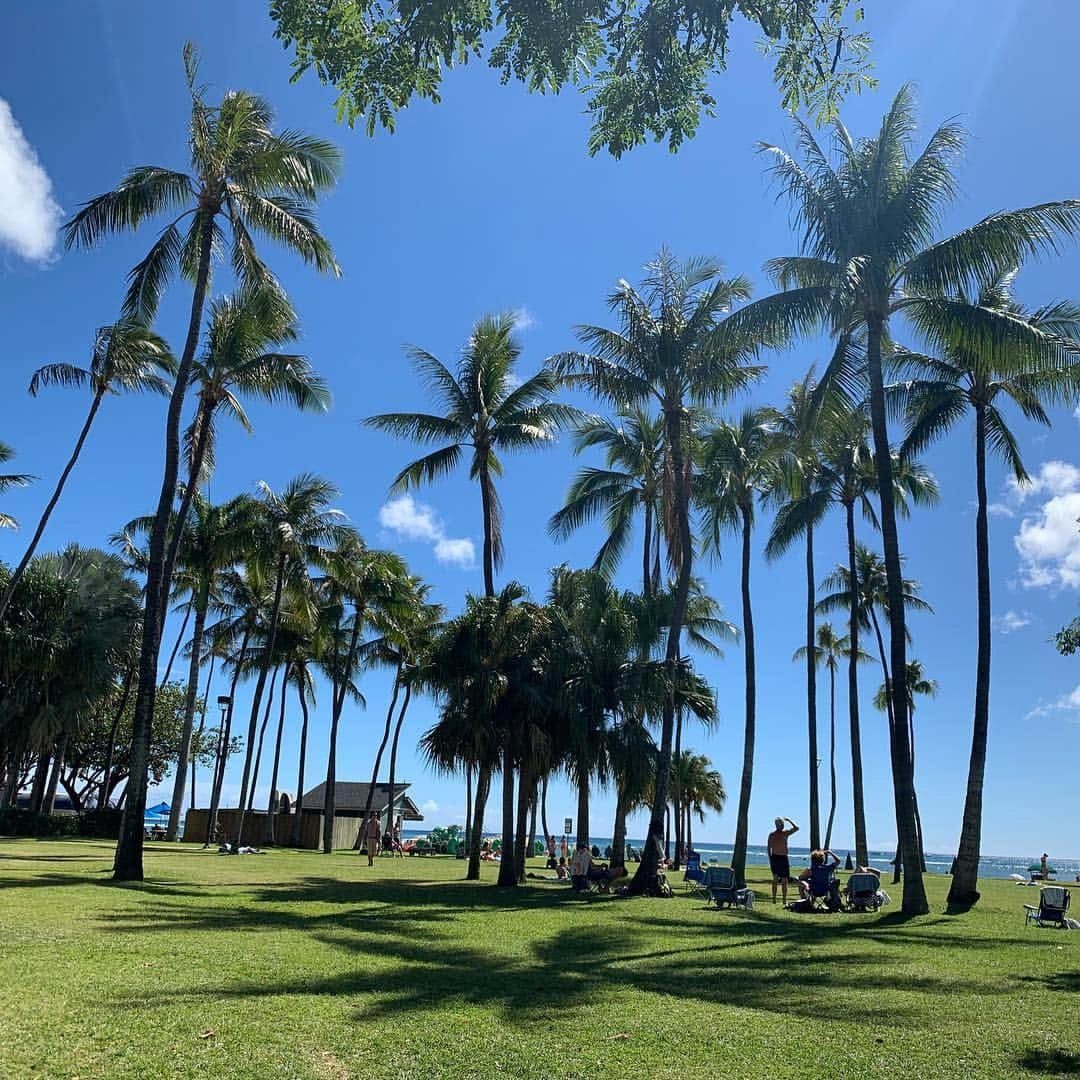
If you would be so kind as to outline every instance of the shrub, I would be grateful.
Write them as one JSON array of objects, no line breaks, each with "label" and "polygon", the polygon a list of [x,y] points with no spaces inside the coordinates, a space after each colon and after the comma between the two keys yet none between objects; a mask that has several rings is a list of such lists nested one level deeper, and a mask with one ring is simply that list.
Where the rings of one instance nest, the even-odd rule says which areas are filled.
[{"label": "shrub", "polygon": [[78,816],[78,831],[80,836],[106,839],[118,839],[122,811],[114,807],[104,807],[87,811]]},{"label": "shrub", "polygon": [[47,838],[79,835],[79,820],[76,816],[68,814],[58,815],[50,815],[34,813],[27,809],[11,807],[0,810],[0,835]]}]

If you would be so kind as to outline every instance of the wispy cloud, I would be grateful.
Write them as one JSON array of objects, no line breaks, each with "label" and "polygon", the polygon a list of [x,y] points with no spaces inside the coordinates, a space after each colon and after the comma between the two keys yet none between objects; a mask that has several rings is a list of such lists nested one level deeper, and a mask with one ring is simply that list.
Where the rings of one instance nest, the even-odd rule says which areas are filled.
[{"label": "wispy cloud", "polygon": [[429,799],[422,804],[420,808],[424,814],[434,814],[439,812],[439,805],[435,800]]},{"label": "wispy cloud", "polygon": [[539,325],[539,321],[535,315],[531,312],[524,305],[515,309],[511,312],[514,322],[515,329],[521,333]]},{"label": "wispy cloud", "polygon": [[378,516],[380,525],[398,538],[408,541],[429,543],[438,562],[467,569],[475,566],[475,548],[472,540],[467,538],[454,538],[447,536],[443,524],[432,507],[417,501],[411,495],[405,494],[389,501],[381,507]]},{"label": "wispy cloud", "polygon": [[63,211],[52,197],[52,182],[39,161],[36,153],[17,122],[7,101],[0,97],[0,244],[24,259],[35,262],[46,262],[53,252]]},{"label": "wispy cloud", "polygon": [[1034,620],[1034,616],[1030,612],[1011,610],[1011,608],[993,620],[995,628],[1002,634],[1010,634],[1031,625]]},{"label": "wispy cloud", "polygon": [[1055,715],[1061,715],[1073,722],[1080,722],[1080,684],[1074,690],[1051,701],[1041,703],[1027,713],[1024,719],[1028,721]]}]

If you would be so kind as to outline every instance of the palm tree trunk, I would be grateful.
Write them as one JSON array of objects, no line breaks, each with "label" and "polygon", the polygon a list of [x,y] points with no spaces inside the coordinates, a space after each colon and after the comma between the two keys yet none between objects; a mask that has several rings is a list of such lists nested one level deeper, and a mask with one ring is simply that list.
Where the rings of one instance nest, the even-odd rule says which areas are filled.
[{"label": "palm tree trunk", "polygon": [[[876,613],[871,606],[870,617],[876,640],[883,677],[883,685],[885,692],[886,709],[890,746],[892,742],[892,730],[894,726],[893,694],[884,641]],[[900,833],[900,814],[895,765],[890,754],[890,764],[893,778],[894,806],[898,839],[893,862],[894,870],[893,884],[901,881],[902,853],[899,839]]]},{"label": "palm tree trunk", "polygon": [[579,763],[577,773],[578,777],[577,792],[577,842],[590,844],[590,788],[588,771]]},{"label": "palm tree trunk", "polygon": [[742,543],[741,580],[745,678],[745,716],[743,761],[732,864],[738,886],[745,887],[745,871],[748,840],[748,818],[753,776],[756,727],[756,691],[755,638],[751,603],[750,580],[752,520],[749,508],[742,508]]},{"label": "palm tree trunk", "polygon": [[184,708],[184,719],[178,754],[169,819],[166,831],[166,841],[175,842],[178,836],[187,780],[187,773],[198,693],[198,685],[205,620],[209,598],[209,580],[201,583],[198,597],[193,599],[195,614],[193,633],[190,645],[191,653]]},{"label": "palm tree trunk", "polygon": [[272,664],[273,652],[275,645],[283,591],[286,561],[286,556],[283,551],[278,558],[276,570],[274,592],[268,627],[267,641],[260,664],[251,706],[247,739],[245,749],[245,758],[241,784],[238,833],[236,843],[240,844],[245,813],[245,801],[248,795],[249,780],[253,791],[255,782],[249,778],[252,759],[252,747],[255,740],[259,711],[266,683],[267,675]]},{"label": "palm tree trunk", "polygon": [[159,683],[159,687],[163,686],[167,684],[171,675],[172,669],[185,637],[191,613],[190,605],[185,612],[179,632],[168,660],[164,674],[161,678]]},{"label": "palm tree trunk", "polygon": [[226,768],[229,756],[232,723],[236,692],[243,665],[250,636],[250,628],[246,626],[237,656],[229,693],[229,701],[219,743],[219,749],[211,795],[210,813],[204,847],[208,847],[215,839],[221,795]]},{"label": "palm tree trunk", "polygon": [[472,832],[468,840],[468,860],[466,880],[480,880],[480,849],[482,841],[484,816],[490,787],[491,771],[490,766],[483,761],[478,768],[473,807]]},{"label": "palm tree trunk", "polygon": [[354,668],[358,643],[363,617],[363,613],[359,604],[354,614],[349,646],[344,666],[340,674],[340,684],[334,687],[324,803],[323,838],[323,854],[331,854],[333,847],[333,835],[336,806],[336,758],[339,723],[348,689],[350,674]]},{"label": "palm tree trunk", "polygon": [[866,831],[859,708],[858,670],[859,640],[859,595],[856,558],[856,546],[853,502],[846,502],[845,507],[848,555],[849,589],[849,640],[851,648],[848,666],[848,700],[852,769],[854,832],[857,866],[869,866],[869,858]]},{"label": "palm tree trunk", "polygon": [[[302,677],[298,685],[298,694],[302,715],[298,768],[297,792],[294,808],[294,814],[291,838],[291,846],[299,848],[302,841],[302,818],[304,794],[306,755],[306,747],[308,735],[309,715],[307,699],[305,689],[305,681]],[[305,674],[301,667],[301,675]]]},{"label": "palm tree trunk", "polygon": [[80,455],[105,393],[105,387],[103,383],[95,392],[85,420],[68,461],[61,473],[53,493],[40,518],[37,526],[19,563],[12,573],[0,599],[0,625],[2,625],[4,616],[9,605],[13,594],[24,574],[37,548],[51,515],[59,500],[65,485]]},{"label": "palm tree trunk", "polygon": [[517,885],[515,844],[514,762],[513,757],[512,740],[507,735],[502,755],[502,841],[497,885],[503,887],[513,886]]},{"label": "palm tree trunk", "polygon": [[[362,820],[366,822],[371,812],[377,780],[382,758],[390,736],[394,712],[399,694],[401,684],[402,662],[399,658],[396,669],[392,697],[387,711],[383,735],[377,751],[374,763],[372,777]],[[354,850],[359,850],[363,843],[363,829],[362,827],[354,844]]]},{"label": "palm tree trunk", "polygon": [[[200,744],[205,727],[210,690],[212,685],[216,658],[216,654],[212,652],[208,674],[203,697],[199,726],[195,735],[195,741]],[[191,773],[190,796],[190,808],[195,810],[197,793],[196,780],[196,756],[192,754],[190,764]]]},{"label": "palm tree trunk", "polygon": [[531,858],[535,851],[536,840],[537,812],[538,795],[536,782],[533,781],[531,795],[529,801],[529,808],[530,820],[528,840],[526,848],[526,856]]},{"label": "palm tree trunk", "polygon": [[64,732],[57,739],[54,750],[54,762],[45,796],[44,811],[47,815],[53,815],[57,790],[69,738],[68,733]]},{"label": "palm tree trunk", "polygon": [[515,828],[514,857],[513,861],[516,883],[523,884],[525,879],[526,846],[529,808],[531,800],[530,791],[532,787],[530,770],[523,764],[519,771]]},{"label": "palm tree trunk", "polygon": [[102,808],[106,806],[110,789],[109,782],[112,772],[115,753],[115,746],[120,724],[129,699],[135,672],[135,666],[133,662],[128,666],[124,679],[120,702],[114,715],[107,744],[102,777],[97,803],[98,807]]},{"label": "palm tree trunk", "polygon": [[682,737],[683,716],[681,710],[676,714],[675,729],[674,756],[675,767],[672,778],[672,801],[679,809],[675,823],[675,852],[673,866],[673,870],[678,870],[680,866],[681,850],[683,839],[683,797],[681,787]]},{"label": "palm tree trunk", "polygon": [[167,534],[177,483],[180,449],[180,423],[193,360],[198,341],[209,280],[213,235],[213,212],[199,209],[199,255],[186,340],[176,374],[167,412],[163,479],[149,540],[144,616],[137,691],[133,718],[127,805],[121,824],[113,871],[114,880],[143,880],[143,820],[146,804],[150,743],[162,625],[163,600],[167,592],[164,576]]},{"label": "palm tree trunk", "polygon": [[670,858],[670,846],[671,802],[665,806],[665,822],[664,845],[664,851],[665,861]]},{"label": "palm tree trunk", "polygon": [[685,831],[687,852],[688,853],[692,851],[692,824],[693,810],[692,806],[688,803],[686,815],[686,833]]},{"label": "palm tree trunk", "polygon": [[814,569],[813,525],[808,521],[806,531],[806,643],[809,780],[809,821],[810,845],[813,850],[821,847],[821,839],[818,771],[819,763],[818,756],[816,682],[817,658],[815,644],[815,613],[816,583]]},{"label": "palm tree trunk", "polygon": [[388,787],[388,831],[394,836],[395,812],[395,797],[396,761],[400,735],[411,697],[411,684],[406,683],[404,696],[395,727],[391,748],[390,757]]},{"label": "palm tree trunk", "polygon": [[835,667],[830,663],[829,670],[830,692],[830,805],[825,834],[825,849],[831,848],[832,831],[835,815],[837,798],[836,791],[836,756],[835,752],[836,734],[835,711]]},{"label": "palm tree trunk", "polygon": [[271,679],[269,690],[267,694],[262,723],[259,730],[257,747],[247,800],[245,813],[249,814],[253,811],[254,799],[260,770],[262,750],[264,745],[265,736],[274,699],[278,670],[275,666]]},{"label": "palm tree trunk", "polygon": [[473,791],[473,772],[472,765],[468,764],[465,769],[466,791],[466,801],[465,824],[463,844],[465,853],[469,853],[472,837]]},{"label": "palm tree trunk", "polygon": [[[680,656],[682,631],[685,622],[692,569],[693,542],[690,525],[689,493],[690,473],[685,466],[682,444],[682,402],[666,413],[667,438],[672,457],[676,523],[679,531],[680,557],[675,594],[667,640],[665,658],[670,677],[674,678],[674,673]],[[672,691],[667,695],[662,715],[661,738],[657,763],[657,774],[647,836],[640,864],[629,886],[630,893],[637,894],[656,891],[667,802],[674,730],[675,697]]]},{"label": "palm tree trunk", "polygon": [[651,596],[651,572],[652,534],[653,522],[652,507],[650,502],[646,499],[644,510],[643,572],[643,596],[647,597]]},{"label": "palm tree trunk", "polygon": [[625,855],[627,820],[627,799],[622,791],[617,791],[616,806],[613,828],[612,850],[611,867],[625,867]]},{"label": "palm tree trunk", "polygon": [[278,783],[282,740],[286,710],[288,683],[291,665],[287,663],[283,667],[278,726],[276,734],[275,748],[268,801],[268,812],[264,836],[266,845],[275,845],[277,837],[277,821],[280,802],[277,789]]},{"label": "palm tree trunk", "polygon": [[540,802],[540,818],[543,831],[543,839],[546,846],[551,833],[549,832],[546,803],[548,786],[548,775],[546,771],[541,779]]},{"label": "palm tree trunk", "polygon": [[39,745],[35,772],[30,794],[29,809],[31,813],[38,814],[42,812],[52,756],[52,745],[44,741]]},{"label": "palm tree trunk", "polygon": [[478,451],[480,458],[479,482],[481,490],[484,538],[483,543],[483,567],[485,595],[492,598],[495,594],[494,576],[493,532],[494,526],[494,497],[485,454]]},{"label": "palm tree trunk", "polygon": [[881,525],[889,604],[891,670],[893,675],[893,698],[894,716],[891,751],[896,779],[900,844],[904,868],[901,910],[904,915],[926,914],[929,910],[919,858],[914,808],[914,785],[908,741],[907,714],[908,710],[907,687],[906,633],[903,580],[896,520],[891,450],[888,437],[882,367],[882,339],[885,316],[871,315],[867,320],[867,354],[870,382],[870,408],[881,515]]}]

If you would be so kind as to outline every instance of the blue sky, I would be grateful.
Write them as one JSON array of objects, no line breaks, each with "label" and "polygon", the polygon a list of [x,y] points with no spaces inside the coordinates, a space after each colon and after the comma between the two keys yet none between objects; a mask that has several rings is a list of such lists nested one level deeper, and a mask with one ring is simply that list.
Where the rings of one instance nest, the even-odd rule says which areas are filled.
[{"label": "blue sky", "polygon": [[[150,229],[71,255],[50,244],[58,213],[115,184],[126,167],[145,162],[185,168],[185,97],[179,53],[189,37],[201,45],[206,82],[262,92],[276,104],[281,124],[332,137],[344,152],[344,176],[319,215],[345,273],[340,280],[322,279],[279,251],[266,250],[302,317],[305,350],[333,388],[334,409],[320,418],[253,406],[254,437],[223,428],[211,493],[215,500],[312,469],[338,484],[341,507],[371,543],[396,546],[451,610],[483,582],[464,540],[480,544],[479,496],[463,474],[417,494],[412,514],[380,518],[389,483],[411,449],[357,423],[366,414],[425,405],[400,346],[413,341],[451,362],[477,316],[502,309],[521,312],[525,374],[573,342],[573,324],[606,320],[604,297],[618,276],[631,279],[663,243],[680,255],[713,254],[765,292],[764,260],[796,249],[785,208],[776,202],[754,143],[790,141],[768,69],[744,34],[717,89],[718,113],[677,156],[651,145],[620,160],[585,155],[588,122],[575,94],[533,98],[475,66],[447,77],[442,105],[417,104],[400,117],[398,134],[371,139],[333,123],[332,93],[308,78],[290,87],[288,56],[273,39],[261,5],[200,1],[178,6],[72,1],[11,5],[0,118],[0,312],[5,330],[0,438],[17,449],[16,465],[43,478],[41,484],[5,497],[4,509],[31,525],[74,437],[85,403],[76,391],[51,391],[34,401],[24,391],[34,367],[55,360],[85,361],[94,328],[115,318],[126,273],[153,238]],[[1018,494],[993,464],[994,678],[983,850],[996,853],[1080,855],[1069,792],[1080,762],[1080,667],[1056,655],[1047,639],[1075,613],[1080,574],[1078,419],[1059,409],[1051,432],[1016,423],[1034,487]],[[1080,30],[1080,8],[1065,0],[1021,7],[1012,0],[985,0],[976,19],[961,0],[913,0],[902,5],[867,4],[881,88],[849,102],[844,120],[855,133],[872,133],[899,84],[917,83],[925,129],[958,114],[972,134],[947,230],[996,210],[1076,195],[1074,43]],[[926,457],[943,490],[943,504],[901,526],[909,567],[937,614],[913,619],[914,651],[941,689],[917,711],[918,781],[927,845],[938,852],[956,847],[969,746],[975,657],[972,433],[965,427]],[[806,820],[805,681],[791,659],[802,635],[802,561],[797,552],[773,564],[756,557],[753,583],[759,659],[758,754],[751,814],[751,839],[762,843],[776,813]],[[109,401],[44,542],[100,544],[124,521],[150,508],[159,484],[164,402],[134,398]],[[576,464],[565,438],[556,448],[505,462],[506,579],[516,577],[542,596],[550,565],[591,561],[599,530],[555,546],[545,532]],[[710,756],[729,784],[731,810],[698,828],[699,839],[731,839],[742,732],[741,659],[736,645],[723,662],[701,661],[720,698],[721,722],[713,732],[689,730],[687,742]],[[870,844],[894,841],[884,720],[869,704],[879,680],[869,666],[861,680]],[[431,702],[417,701],[410,714],[401,769],[432,823],[462,819],[463,784],[430,774],[411,749],[434,715]],[[342,725],[339,777],[368,779],[389,686],[378,674],[367,681],[368,712],[349,712]],[[1080,254],[1072,251],[1022,272],[1017,291],[1029,303],[1079,294]],[[767,379],[730,409],[780,400],[786,386],[826,353],[812,341],[773,358]],[[838,688],[839,848],[852,843],[844,691]],[[739,622],[737,559],[734,548],[704,572],[710,589]],[[173,287],[158,327],[176,343],[185,325],[186,293]],[[327,693],[313,723],[309,765],[316,777],[325,760]],[[817,544],[823,570],[843,556],[840,521],[832,521]],[[548,795],[551,822],[573,813],[572,793],[560,782]],[[593,833],[609,835],[613,800],[604,793],[594,799]],[[2,533],[0,559],[16,560],[26,534]],[[294,760],[298,718],[291,717],[285,760]],[[40,170],[11,176],[35,154]],[[499,799],[493,791],[487,824],[495,826]],[[636,582],[631,560],[619,584]]]}]

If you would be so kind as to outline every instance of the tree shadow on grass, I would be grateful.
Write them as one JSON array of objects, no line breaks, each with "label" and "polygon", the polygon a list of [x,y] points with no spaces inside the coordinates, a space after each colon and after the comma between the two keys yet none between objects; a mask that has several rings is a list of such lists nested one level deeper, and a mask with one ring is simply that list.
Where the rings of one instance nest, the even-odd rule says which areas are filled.
[{"label": "tree shadow on grass", "polygon": [[1031,1048],[1018,1057],[1017,1062],[1021,1068],[1043,1075],[1080,1075],[1080,1054],[1062,1049],[1053,1049]]}]

